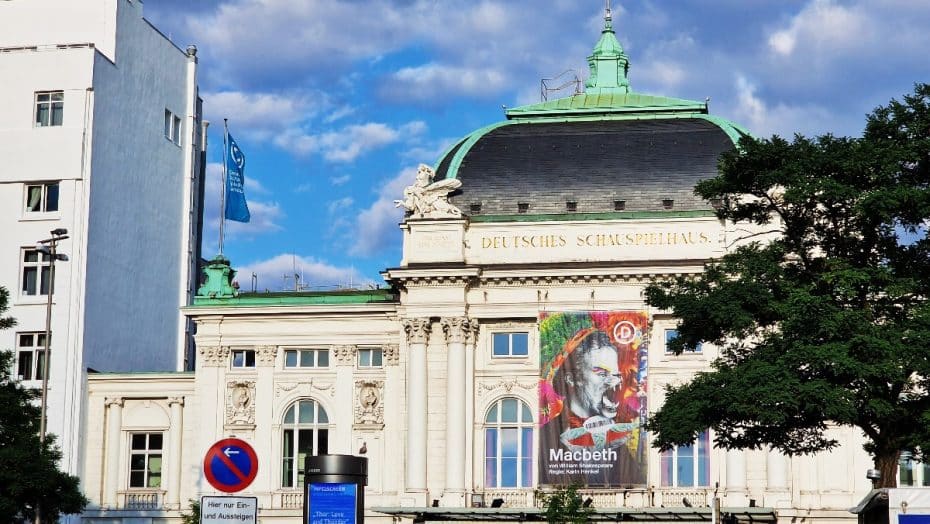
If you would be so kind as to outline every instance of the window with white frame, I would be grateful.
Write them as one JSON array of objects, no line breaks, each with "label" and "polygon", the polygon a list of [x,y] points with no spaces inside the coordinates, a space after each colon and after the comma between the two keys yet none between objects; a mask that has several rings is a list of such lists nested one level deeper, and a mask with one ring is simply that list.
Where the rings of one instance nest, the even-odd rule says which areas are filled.
[{"label": "window with white frame", "polygon": [[46,213],[58,211],[59,195],[59,182],[48,182],[46,183],[25,184],[25,191],[24,211],[27,213]]},{"label": "window with white frame", "polygon": [[324,368],[329,366],[329,349],[295,349],[293,350],[285,350],[284,355],[284,368]]},{"label": "window with white frame", "polygon": [[130,438],[130,465],[129,488],[156,488],[161,487],[162,471],[163,433],[131,433]]},{"label": "window with white frame", "polygon": [[710,485],[709,459],[710,451],[710,442],[709,435],[706,431],[701,433],[693,444],[686,446],[678,446],[662,452],[660,461],[661,471],[661,485],[668,487],[705,487]]},{"label": "window with white frame", "polygon": [[524,357],[528,356],[528,332],[499,332],[492,334],[492,355],[495,357]]},{"label": "window with white frame", "polygon": [[164,134],[165,138],[178,145],[180,145],[181,128],[181,118],[168,109],[165,109],[164,126]]},{"label": "window with white frame", "polygon": [[48,295],[51,287],[52,293],[55,289],[50,281],[50,256],[45,253],[41,253],[34,249],[23,249],[22,254],[21,277],[21,294],[27,296]]},{"label": "window with white frame", "polygon": [[383,352],[381,348],[360,348],[358,351],[358,366],[360,369],[369,368],[381,368],[383,364]]},{"label": "window with white frame", "polygon": [[20,380],[42,380],[43,376],[46,339],[46,332],[27,332],[25,333],[17,333],[16,340],[17,375]]},{"label": "window with white frame", "polygon": [[301,399],[294,403],[286,410],[283,420],[282,428],[283,432],[281,482],[282,487],[296,487],[304,485],[304,466],[306,457],[328,453],[328,440],[329,422],[325,410],[316,401],[309,399]]},{"label": "window with white frame", "polygon": [[[672,353],[669,348],[669,343],[674,339],[678,338],[678,331],[675,329],[665,329],[665,353],[668,354]],[[702,344],[698,343],[696,347],[687,347],[684,349],[684,353],[702,353]]]},{"label": "window with white frame", "polygon": [[485,420],[485,488],[512,487],[528,487],[532,486],[533,456],[533,420],[529,407],[517,398],[503,398],[494,403],[487,413]]},{"label": "window with white frame", "polygon": [[235,349],[231,351],[232,363],[232,368],[255,368],[255,360],[256,354],[255,350],[239,349]]},{"label": "window with white frame", "polygon": [[912,454],[907,451],[903,451],[900,456],[899,460],[898,483],[898,487],[925,487],[930,486],[930,465],[919,461],[914,460]]},{"label": "window with white frame", "polygon": [[63,111],[64,95],[63,91],[46,91],[35,93],[35,127],[61,126],[63,122]]}]

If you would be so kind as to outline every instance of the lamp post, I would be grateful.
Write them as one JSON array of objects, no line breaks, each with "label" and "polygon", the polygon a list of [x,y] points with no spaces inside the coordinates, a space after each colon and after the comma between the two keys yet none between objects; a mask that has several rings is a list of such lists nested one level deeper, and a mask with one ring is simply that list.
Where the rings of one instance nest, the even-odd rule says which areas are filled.
[{"label": "lamp post", "polygon": [[[36,248],[38,252],[48,255],[50,261],[47,300],[45,339],[44,357],[42,367],[41,411],[39,436],[40,440],[40,453],[44,453],[44,446],[46,438],[46,420],[48,389],[48,382],[50,355],[51,322],[52,314],[52,303],[55,279],[55,264],[57,260],[68,261],[68,256],[57,252],[57,243],[68,238],[66,228],[56,228],[50,232],[51,238],[40,240]],[[36,511],[36,524],[42,524],[41,507],[37,504]]]}]

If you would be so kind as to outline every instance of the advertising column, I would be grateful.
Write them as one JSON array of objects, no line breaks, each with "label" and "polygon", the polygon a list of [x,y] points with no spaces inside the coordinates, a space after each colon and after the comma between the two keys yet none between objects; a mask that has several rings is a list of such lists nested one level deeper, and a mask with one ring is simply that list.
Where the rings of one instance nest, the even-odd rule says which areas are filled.
[{"label": "advertising column", "polygon": [[305,471],[304,524],[364,524],[364,492],[367,481],[367,458],[348,455],[319,455],[306,458]]}]

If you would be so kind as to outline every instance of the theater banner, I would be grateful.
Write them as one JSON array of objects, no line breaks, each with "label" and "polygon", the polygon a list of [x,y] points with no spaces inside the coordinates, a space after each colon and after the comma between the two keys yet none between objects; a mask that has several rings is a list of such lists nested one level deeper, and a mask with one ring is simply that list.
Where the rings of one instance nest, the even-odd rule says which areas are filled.
[{"label": "theater banner", "polygon": [[615,487],[645,485],[647,467],[644,425],[647,414],[647,364],[649,317],[644,311],[592,311],[588,312],[544,312],[540,314],[540,369],[539,394],[540,458],[539,484],[544,485],[577,485]]}]

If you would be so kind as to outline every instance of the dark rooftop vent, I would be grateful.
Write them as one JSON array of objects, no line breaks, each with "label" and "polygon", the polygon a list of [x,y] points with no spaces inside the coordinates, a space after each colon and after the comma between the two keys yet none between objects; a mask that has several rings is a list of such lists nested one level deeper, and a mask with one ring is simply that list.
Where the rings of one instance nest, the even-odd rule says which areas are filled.
[{"label": "dark rooftop vent", "polygon": [[625,210],[626,205],[626,201],[624,200],[615,200],[614,203],[614,210],[617,211],[621,211]]},{"label": "dark rooftop vent", "polygon": [[573,212],[577,211],[577,202],[575,201],[567,201],[566,204],[566,210],[569,212]]},{"label": "dark rooftop vent", "polygon": [[672,199],[666,199],[662,200],[663,209],[669,210],[673,208],[674,206],[674,200]]},{"label": "dark rooftop vent", "polygon": [[518,213],[527,213],[529,209],[529,203],[521,202],[519,203],[518,204]]}]

